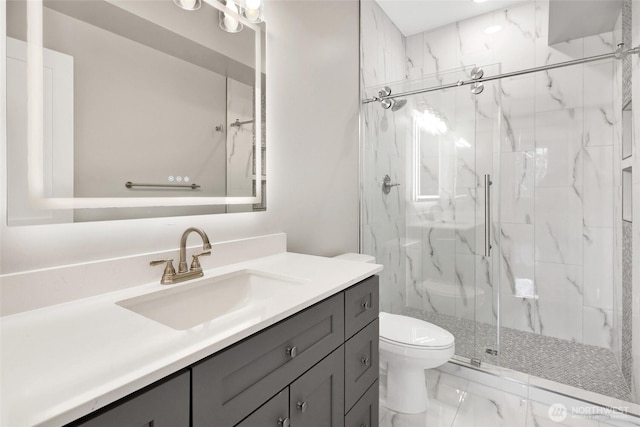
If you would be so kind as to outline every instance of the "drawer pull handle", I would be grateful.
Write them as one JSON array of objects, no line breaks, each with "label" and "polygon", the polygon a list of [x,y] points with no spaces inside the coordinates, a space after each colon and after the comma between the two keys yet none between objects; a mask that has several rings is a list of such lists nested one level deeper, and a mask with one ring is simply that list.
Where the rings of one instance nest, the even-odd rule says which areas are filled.
[{"label": "drawer pull handle", "polygon": [[285,418],[280,417],[278,420],[278,426],[285,427],[289,427],[290,425],[290,423],[289,418],[285,417]]},{"label": "drawer pull handle", "polygon": [[371,309],[371,302],[369,301],[364,301],[361,305],[364,310],[368,310]]},{"label": "drawer pull handle", "polygon": [[369,366],[370,362],[370,361],[369,357],[362,357],[361,362],[364,366]]},{"label": "drawer pull handle", "polygon": [[298,350],[296,346],[292,346],[294,347],[287,347],[286,352],[288,356],[292,359],[296,357],[298,354]]},{"label": "drawer pull handle", "polygon": [[366,424],[363,424],[359,427],[370,427]]},{"label": "drawer pull handle", "polygon": [[306,401],[304,402],[297,402],[297,406],[298,410],[302,413],[304,413],[307,411],[308,407],[308,403]]}]

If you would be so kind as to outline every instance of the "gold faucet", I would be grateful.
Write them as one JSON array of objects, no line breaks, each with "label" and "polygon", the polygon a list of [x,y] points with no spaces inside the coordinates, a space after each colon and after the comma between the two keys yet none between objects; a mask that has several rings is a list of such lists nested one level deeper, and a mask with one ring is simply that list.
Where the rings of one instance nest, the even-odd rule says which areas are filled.
[{"label": "gold faucet", "polygon": [[[180,254],[178,272],[176,272],[173,266],[173,259],[158,260],[149,262],[151,266],[159,265],[165,263],[165,268],[160,283],[163,284],[173,284],[203,276],[203,272],[199,260],[199,256],[211,255],[211,245],[207,234],[200,228],[190,227],[183,234],[180,241]],[[203,251],[197,253],[192,255],[192,262],[190,268],[187,270],[186,255],[186,245],[188,236],[191,232],[195,232],[200,235],[203,242]]]}]

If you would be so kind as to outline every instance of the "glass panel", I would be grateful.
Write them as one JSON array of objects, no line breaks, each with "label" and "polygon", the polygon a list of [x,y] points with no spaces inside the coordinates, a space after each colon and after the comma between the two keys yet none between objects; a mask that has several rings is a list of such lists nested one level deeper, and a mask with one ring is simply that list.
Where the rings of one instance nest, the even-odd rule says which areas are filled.
[{"label": "glass panel", "polygon": [[[489,301],[478,304],[477,267],[483,265],[481,253],[484,244],[482,228],[483,201],[478,195],[481,181],[476,169],[476,118],[477,100],[467,85],[399,98],[387,110],[378,102],[366,104],[362,108],[364,142],[363,146],[362,251],[375,256],[385,267],[381,277],[381,305],[383,311],[405,314],[441,326],[456,337],[456,355],[469,359],[481,356],[476,340],[478,308],[493,315],[493,293],[489,292]],[[461,79],[468,80],[470,68],[410,81],[386,85],[394,94],[456,82]],[[384,86],[364,89],[363,99],[377,96]],[[388,174],[390,186],[384,186],[383,179]],[[492,318],[490,324],[496,326]]]}]

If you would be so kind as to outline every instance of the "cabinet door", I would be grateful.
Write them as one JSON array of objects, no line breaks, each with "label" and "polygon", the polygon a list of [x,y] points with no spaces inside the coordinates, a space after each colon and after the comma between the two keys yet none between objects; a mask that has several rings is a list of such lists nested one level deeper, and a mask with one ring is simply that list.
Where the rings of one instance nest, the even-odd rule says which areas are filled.
[{"label": "cabinet door", "polygon": [[345,417],[345,427],[378,427],[379,423],[379,383],[377,380],[366,392]]},{"label": "cabinet door", "polygon": [[288,427],[289,423],[289,388],[286,388],[271,399],[248,417],[235,426],[238,427]]},{"label": "cabinet door", "polygon": [[97,427],[189,427],[190,421],[190,381],[188,371],[150,388],[146,389],[107,408],[103,411],[99,411],[97,414],[70,424],[70,426]]},{"label": "cabinet door", "polygon": [[291,427],[344,427],[344,348],[341,346],[294,382],[290,387],[290,403]]},{"label": "cabinet door", "polygon": [[376,319],[346,342],[345,345],[345,411],[349,411],[351,408],[378,377],[379,371],[379,320]]}]

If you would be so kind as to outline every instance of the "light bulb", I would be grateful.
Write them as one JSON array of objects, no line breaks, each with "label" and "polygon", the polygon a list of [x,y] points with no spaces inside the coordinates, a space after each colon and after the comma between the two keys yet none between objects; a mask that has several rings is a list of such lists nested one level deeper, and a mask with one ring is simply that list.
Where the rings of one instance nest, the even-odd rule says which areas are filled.
[{"label": "light bulb", "polygon": [[[238,20],[226,13],[221,11],[219,17],[219,24],[222,29],[228,32],[233,33],[240,32],[243,28],[243,26]],[[229,0],[226,3],[226,7],[231,10],[235,12],[239,12],[238,6],[233,1]]]},{"label": "light bulb", "polygon": [[246,0],[245,5],[247,9],[256,10],[260,9],[262,2],[261,0]]},{"label": "light bulb", "polygon": [[179,7],[185,10],[192,11],[199,9],[201,6],[201,0],[174,0],[174,3]]}]

